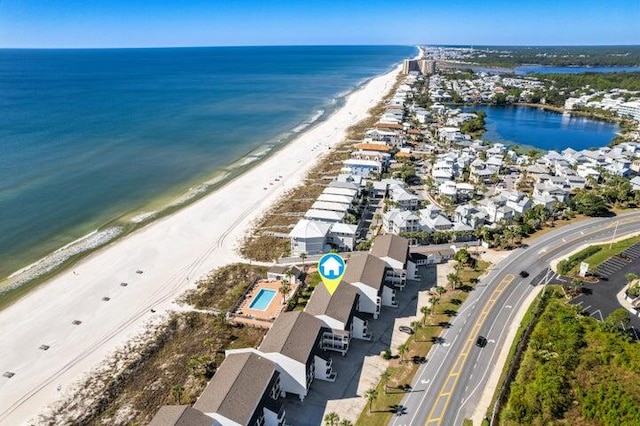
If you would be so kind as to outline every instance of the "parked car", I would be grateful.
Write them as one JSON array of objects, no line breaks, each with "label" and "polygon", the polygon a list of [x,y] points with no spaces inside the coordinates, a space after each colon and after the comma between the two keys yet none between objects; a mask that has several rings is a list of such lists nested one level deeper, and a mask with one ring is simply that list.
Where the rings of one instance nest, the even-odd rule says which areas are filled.
[{"label": "parked car", "polygon": [[487,343],[487,341],[486,337],[482,336],[478,336],[477,340],[476,341],[476,346],[480,347],[481,348],[485,347]]},{"label": "parked car", "polygon": [[528,272],[523,270],[524,271],[520,271],[519,275],[523,278],[527,278],[529,275],[529,273]]},{"label": "parked car", "polygon": [[410,327],[406,326],[399,326],[399,331],[409,334],[414,334],[414,330]]}]

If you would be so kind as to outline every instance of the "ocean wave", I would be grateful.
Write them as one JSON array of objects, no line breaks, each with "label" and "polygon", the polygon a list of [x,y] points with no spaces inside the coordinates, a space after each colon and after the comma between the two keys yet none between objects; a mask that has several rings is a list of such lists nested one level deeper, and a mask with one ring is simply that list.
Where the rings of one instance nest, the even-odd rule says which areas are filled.
[{"label": "ocean wave", "polygon": [[15,272],[8,277],[7,283],[0,291],[3,292],[16,288],[42,275],[52,271],[71,258],[71,257],[96,248],[105,244],[112,240],[122,233],[122,227],[114,227],[99,231],[95,231],[58,249],[52,253],[37,261]]},{"label": "ocean wave", "polygon": [[155,217],[158,213],[154,211],[151,212],[144,212],[137,215],[133,217],[130,221],[133,223],[140,223],[145,221],[148,219]]}]

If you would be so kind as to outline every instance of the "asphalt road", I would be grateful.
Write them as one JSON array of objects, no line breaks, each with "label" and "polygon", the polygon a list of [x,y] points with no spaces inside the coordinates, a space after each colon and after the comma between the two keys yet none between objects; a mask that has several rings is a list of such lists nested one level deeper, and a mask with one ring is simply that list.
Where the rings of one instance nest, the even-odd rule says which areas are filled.
[{"label": "asphalt road", "polygon": [[[505,343],[507,332],[515,314],[527,296],[534,288],[532,284],[541,284],[552,279],[554,274],[548,269],[550,261],[570,252],[583,244],[605,242],[613,237],[616,221],[618,225],[616,237],[640,231],[640,212],[634,212],[611,218],[591,219],[559,228],[536,239],[526,248],[518,249],[492,269],[471,293],[448,329],[442,334],[443,342],[433,347],[427,356],[428,362],[419,369],[412,384],[413,389],[403,400],[403,414],[392,418],[391,425],[460,425],[466,417],[470,419],[481,396],[484,385],[493,368],[503,368],[495,364],[500,350]],[[476,347],[475,342],[480,334],[489,340],[484,348]],[[519,276],[521,270],[529,271],[530,276],[524,279]]]}]

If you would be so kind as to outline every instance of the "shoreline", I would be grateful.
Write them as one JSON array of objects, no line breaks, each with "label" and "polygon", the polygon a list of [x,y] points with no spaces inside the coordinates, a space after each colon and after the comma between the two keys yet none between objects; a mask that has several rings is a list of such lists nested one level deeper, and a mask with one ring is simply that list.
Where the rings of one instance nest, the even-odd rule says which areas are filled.
[{"label": "shoreline", "polygon": [[[220,266],[242,260],[237,253],[238,246],[255,221],[282,195],[299,185],[320,156],[344,140],[346,129],[366,117],[370,108],[376,105],[392,86],[401,67],[396,65],[391,71],[373,78],[350,94],[339,108],[315,126],[310,126],[267,158],[222,185],[213,192],[194,201],[188,206],[148,224],[144,224],[137,230],[84,257],[74,265],[74,271],[65,270],[0,312],[0,339],[10,343],[0,349],[0,367],[17,375],[0,388],[0,421],[23,422],[59,398],[56,385],[66,389],[116,349],[144,329],[144,323],[154,317],[150,309],[156,310],[159,315],[174,308],[176,297],[192,287],[198,277]],[[45,357],[37,347],[42,344],[50,345]]]},{"label": "shoreline", "polygon": [[0,278],[0,311],[7,308],[36,289],[46,281],[71,268],[93,253],[128,236],[135,232],[183,209],[215,192],[241,175],[258,166],[305,133],[330,119],[333,114],[344,106],[349,96],[363,88],[373,79],[391,72],[400,66],[402,62],[396,62],[381,74],[371,76],[360,81],[353,88],[341,92],[331,97],[325,104],[315,107],[305,119],[284,130],[275,137],[233,159],[223,167],[207,172],[190,182],[185,182],[186,189],[177,191],[173,188],[169,188],[166,193],[148,201],[143,206],[134,208],[115,217],[88,233],[80,236],[40,258],[13,271],[8,276]]}]

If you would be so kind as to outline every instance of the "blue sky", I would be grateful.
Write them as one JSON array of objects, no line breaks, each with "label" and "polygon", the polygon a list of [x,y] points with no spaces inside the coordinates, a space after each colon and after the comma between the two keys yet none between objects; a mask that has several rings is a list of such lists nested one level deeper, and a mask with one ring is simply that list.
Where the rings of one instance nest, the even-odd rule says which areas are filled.
[{"label": "blue sky", "polygon": [[555,1],[481,0],[470,1],[398,0],[393,1],[371,0],[280,0],[48,0],[0,0],[0,47],[126,47],[325,44],[440,44],[513,45],[640,44],[640,0]]}]

